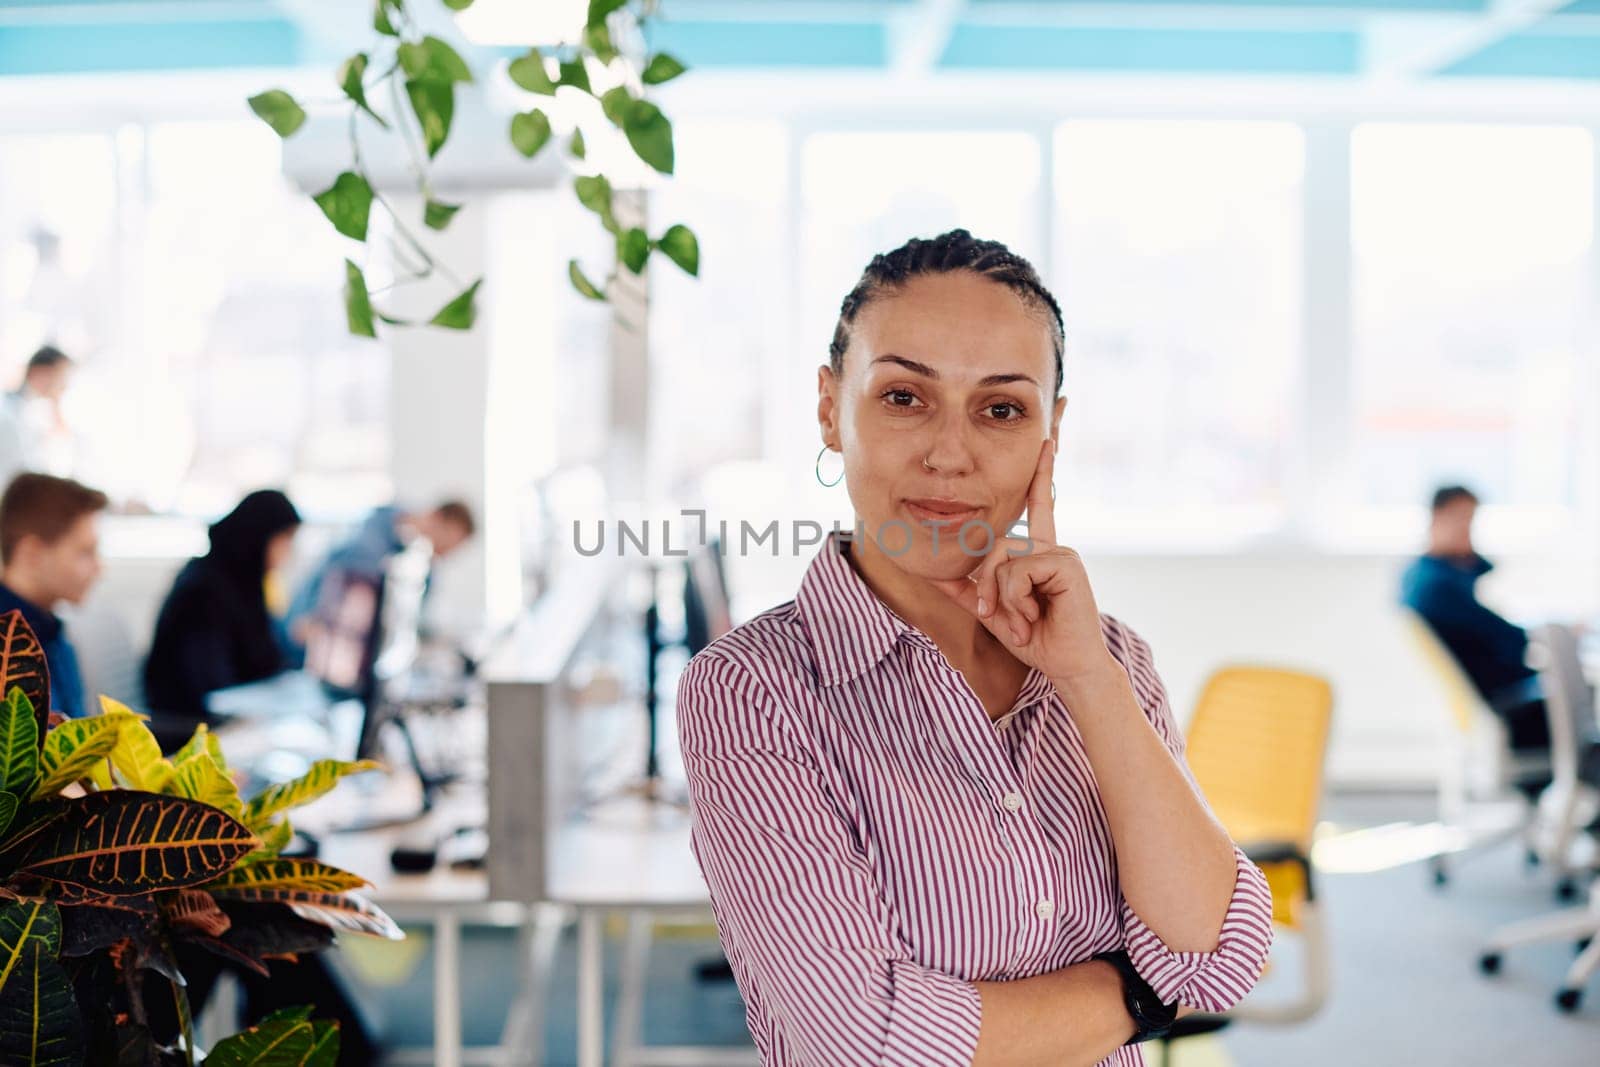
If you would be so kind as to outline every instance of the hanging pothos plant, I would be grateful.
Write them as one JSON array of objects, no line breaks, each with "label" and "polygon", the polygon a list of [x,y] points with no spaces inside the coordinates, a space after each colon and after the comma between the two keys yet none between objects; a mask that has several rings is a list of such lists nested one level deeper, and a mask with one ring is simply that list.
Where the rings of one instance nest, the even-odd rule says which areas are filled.
[{"label": "hanging pothos plant", "polygon": [[[360,131],[368,123],[404,141],[423,203],[422,226],[443,231],[462,206],[435,197],[428,166],[450,137],[457,85],[477,80],[470,66],[450,44],[421,30],[414,7],[425,0],[373,0],[373,42],[341,63],[336,79],[349,109],[350,167],[313,198],[340,234],[366,243],[374,204],[391,220],[397,285],[429,278],[437,271],[460,290],[426,324],[468,330],[476,319],[476,296],[483,279],[465,285],[428,251],[412,220],[403,217],[373,185],[360,153]],[[562,89],[585,93],[597,100],[605,120],[619,129],[637,157],[660,174],[672,174],[674,166],[673,130],[667,117],[643,95],[646,87],[662,84],[684,73],[685,66],[665,52],[634,58],[617,41],[642,38],[643,23],[656,12],[657,0],[590,0],[581,41],[568,45],[532,48],[509,64],[506,74],[517,87],[550,98]],[[604,302],[620,269],[640,274],[652,252],[660,252],[692,276],[699,273],[699,246],[689,227],[675,223],[654,237],[641,227],[621,225],[613,212],[614,190],[605,173],[578,175],[573,184],[578,199],[614,240],[615,260],[603,283],[593,282],[574,258],[566,266],[571,285],[585,297]],[[375,338],[377,321],[396,326],[412,325],[377,308],[360,264],[346,258],[345,305],[351,333]],[[293,135],[306,121],[306,111],[288,92],[275,88],[249,98],[249,107],[284,139]],[[517,151],[531,160],[555,139],[550,117],[538,106],[512,116],[507,135]],[[591,63],[612,72],[620,84],[599,93],[590,85]],[[581,161],[587,156],[581,121],[564,143],[569,158]],[[466,10],[474,0],[437,0],[454,13]]]}]

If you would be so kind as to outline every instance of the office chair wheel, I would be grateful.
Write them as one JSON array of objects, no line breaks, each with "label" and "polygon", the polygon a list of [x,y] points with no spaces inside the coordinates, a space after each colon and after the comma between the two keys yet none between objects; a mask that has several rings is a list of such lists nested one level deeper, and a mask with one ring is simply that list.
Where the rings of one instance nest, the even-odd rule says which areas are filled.
[{"label": "office chair wheel", "polygon": [[1577,1011],[1582,999],[1582,989],[1562,989],[1556,995],[1555,1002],[1558,1009],[1565,1013],[1573,1013]]},{"label": "office chair wheel", "polygon": [[1449,876],[1447,868],[1442,858],[1436,857],[1431,861],[1432,882],[1435,887],[1442,887],[1448,884]]},{"label": "office chair wheel", "polygon": [[1535,849],[1529,848],[1525,853],[1525,865],[1529,870],[1538,868],[1541,864],[1541,858]]},{"label": "office chair wheel", "polygon": [[1500,953],[1496,952],[1486,952],[1479,957],[1479,969],[1486,975],[1495,975],[1500,971],[1502,960]]},{"label": "office chair wheel", "polygon": [[1575,942],[1574,949],[1574,954],[1581,954],[1589,948],[1592,942],[1592,937],[1584,937]]},{"label": "office chair wheel", "polygon": [[1560,879],[1556,887],[1555,894],[1558,900],[1565,903],[1569,903],[1577,899],[1579,895],[1579,888],[1575,879],[1569,876]]}]

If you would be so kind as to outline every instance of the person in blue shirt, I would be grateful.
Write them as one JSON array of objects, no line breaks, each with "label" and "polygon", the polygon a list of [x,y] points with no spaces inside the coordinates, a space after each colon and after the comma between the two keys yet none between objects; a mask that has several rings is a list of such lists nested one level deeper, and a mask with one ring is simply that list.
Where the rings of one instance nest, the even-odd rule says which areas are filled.
[{"label": "person in blue shirt", "polygon": [[1527,632],[1477,601],[1475,582],[1495,566],[1473,548],[1471,528],[1478,504],[1477,496],[1463,485],[1441,486],[1433,495],[1428,551],[1409,565],[1401,578],[1401,601],[1421,615],[1463,668],[1487,703],[1506,722],[1513,749],[1548,750],[1550,743],[1546,711],[1537,672],[1526,664]]},{"label": "person in blue shirt", "polygon": [[287,654],[297,666],[304,662],[306,626],[316,612],[327,577],[335,573],[353,574],[376,581],[382,580],[388,561],[419,536],[431,545],[434,560],[448,556],[473,536],[476,524],[469,506],[458,500],[446,500],[425,511],[408,511],[392,504],[375,508],[349,537],[337,545],[312,569],[292,598],[279,633]]},{"label": "person in blue shirt", "polygon": [[78,659],[63,621],[53,611],[60,603],[81,604],[101,573],[97,516],[109,503],[105,494],[69,479],[25,471],[12,479],[0,497],[0,612],[19,610],[40,641],[49,672],[52,709],[72,718],[89,714]]}]

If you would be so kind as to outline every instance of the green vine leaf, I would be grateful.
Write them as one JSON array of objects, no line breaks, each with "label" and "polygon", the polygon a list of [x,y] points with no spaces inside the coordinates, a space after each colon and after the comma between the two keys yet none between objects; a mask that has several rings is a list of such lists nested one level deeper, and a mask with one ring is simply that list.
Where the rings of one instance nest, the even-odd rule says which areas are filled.
[{"label": "green vine leaf", "polygon": [[544,64],[544,57],[538,48],[532,48],[527,55],[520,57],[509,64],[507,73],[513,83],[528,91],[543,95],[554,95],[557,87],[556,81],[552,80]]},{"label": "green vine leaf", "polygon": [[559,84],[579,89],[592,95],[592,90],[586,69],[581,58],[560,62],[560,73]]},{"label": "green vine leaf", "polygon": [[297,131],[306,120],[306,113],[290,94],[281,90],[270,90],[249,98],[248,103],[252,111],[265,122],[282,138],[287,138]]},{"label": "green vine leaf", "polygon": [[398,14],[403,6],[401,0],[375,0],[374,5],[373,25],[375,30],[381,34],[392,37],[398,37],[398,31],[390,16],[391,12]]},{"label": "green vine leaf", "polygon": [[474,80],[471,69],[453,47],[439,38],[430,35],[425,37],[419,42],[401,44],[398,50],[400,65],[411,80],[434,79],[446,82],[470,82]]},{"label": "green vine leaf", "polygon": [[346,279],[344,298],[349,332],[355,335],[376,338],[374,315],[363,272],[353,261],[345,259]]},{"label": "green vine leaf", "polygon": [[357,53],[345,61],[339,72],[339,83],[343,92],[382,127],[388,129],[388,123],[372,109],[366,97],[363,81],[369,62],[369,58],[366,53]]},{"label": "green vine leaf", "polygon": [[650,251],[650,242],[644,230],[633,226],[620,235],[617,244],[617,253],[619,258],[630,271],[637,275],[643,269]]},{"label": "green vine leaf", "polygon": [[465,10],[473,4],[474,0],[443,0],[443,2],[450,10],[459,12]]},{"label": "green vine leaf", "polygon": [[471,328],[476,318],[476,309],[475,300],[477,292],[482,283],[481,277],[442,308],[429,321],[429,325],[453,329],[466,330]]},{"label": "green vine leaf", "polygon": [[611,122],[621,128],[634,99],[624,86],[617,86],[603,94],[600,98],[602,111]]},{"label": "green vine leaf", "polygon": [[405,84],[406,91],[422,132],[430,159],[435,156],[448,137],[453,117],[453,83],[435,78],[408,79]]},{"label": "green vine leaf", "polygon": [[536,108],[527,112],[514,115],[510,125],[510,138],[514,147],[526,157],[532,158],[550,139],[552,132],[550,121],[541,109]]},{"label": "green vine leaf", "polygon": [[627,0],[590,0],[586,22],[588,27],[603,25],[606,18],[614,11],[626,6]]},{"label": "green vine leaf", "polygon": [[573,157],[581,160],[585,158],[586,154],[586,147],[581,129],[575,128],[569,143],[569,150]]},{"label": "green vine leaf", "polygon": [[587,277],[581,269],[576,259],[571,259],[568,265],[568,271],[569,279],[576,290],[585,297],[593,300],[602,301],[606,299],[604,295]]},{"label": "green vine leaf", "polygon": [[609,180],[603,175],[594,175],[575,178],[574,187],[578,199],[583,205],[600,216],[603,225],[611,234],[619,233],[619,226],[614,216],[612,207],[613,193]]},{"label": "green vine leaf", "polygon": [[20,805],[20,801],[17,795],[4,791],[0,791],[0,839],[3,839],[5,832],[11,824]]},{"label": "green vine leaf", "polygon": [[696,236],[689,228],[681,224],[676,224],[668,228],[656,243],[656,247],[687,273],[693,276],[698,276],[699,262],[699,248]]},{"label": "green vine leaf", "polygon": [[584,44],[602,64],[607,64],[621,54],[613,43],[608,28],[602,23],[598,25],[590,25],[585,28],[583,36]]},{"label": "green vine leaf", "polygon": [[340,233],[359,241],[366,241],[371,207],[374,197],[373,190],[365,177],[353,171],[345,171],[338,176],[333,185],[313,198]]},{"label": "green vine leaf", "polygon": [[424,222],[427,227],[436,230],[444,230],[449,224],[453,217],[460,209],[462,205],[448,203],[428,198],[425,205],[424,214]]},{"label": "green vine leaf", "polygon": [[634,100],[624,118],[623,127],[625,135],[639,158],[661,173],[671,175],[674,168],[674,153],[672,129],[669,121],[653,103],[643,100]]},{"label": "green vine leaf", "polygon": [[641,76],[641,81],[647,85],[658,85],[669,81],[684,73],[687,68],[673,56],[665,53],[659,53],[652,56]]}]

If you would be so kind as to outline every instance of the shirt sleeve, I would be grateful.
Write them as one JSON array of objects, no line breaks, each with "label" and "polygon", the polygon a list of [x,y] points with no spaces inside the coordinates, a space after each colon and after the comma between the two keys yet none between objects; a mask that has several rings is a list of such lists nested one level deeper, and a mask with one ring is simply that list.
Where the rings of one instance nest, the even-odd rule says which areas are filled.
[{"label": "shirt sleeve", "polygon": [[977,1046],[982,1004],[975,985],[915,963],[898,933],[889,908],[873,886],[867,861],[826,788],[823,773],[769,689],[750,670],[729,659],[702,652],[688,663],[678,685],[677,725],[692,807],[691,844],[709,890],[720,937],[742,996],[766,1018],[750,1020],[758,1045],[780,1039],[795,1063],[823,1067],[846,1063],[906,1067],[968,1067]]},{"label": "shirt sleeve", "polygon": [[[1221,925],[1217,946],[1209,952],[1173,951],[1122,898],[1120,909],[1128,953],[1135,967],[1165,1003],[1177,1001],[1208,1012],[1225,1012],[1243,999],[1259,979],[1273,939],[1272,896],[1263,873],[1236,844],[1234,851],[1236,870],[1233,891]],[[1175,721],[1149,645],[1134,631],[1119,623],[1123,646],[1117,656],[1129,673],[1140,704],[1202,803],[1206,800],[1184,757],[1185,740]]]}]

